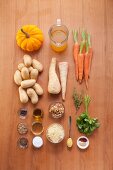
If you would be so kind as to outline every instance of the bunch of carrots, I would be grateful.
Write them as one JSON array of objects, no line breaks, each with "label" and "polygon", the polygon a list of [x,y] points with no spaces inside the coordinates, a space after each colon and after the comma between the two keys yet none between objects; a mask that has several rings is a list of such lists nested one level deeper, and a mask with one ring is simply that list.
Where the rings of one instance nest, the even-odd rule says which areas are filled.
[{"label": "bunch of carrots", "polygon": [[76,80],[79,81],[80,85],[82,82],[84,78],[85,80],[86,88],[88,88],[88,81],[90,73],[91,67],[92,58],[93,54],[92,46],[91,45],[90,34],[87,34],[86,31],[83,31],[82,34],[82,40],[80,44],[78,42],[78,31],[73,30],[75,31],[73,31],[74,43],[74,54],[75,66],[75,70]]}]

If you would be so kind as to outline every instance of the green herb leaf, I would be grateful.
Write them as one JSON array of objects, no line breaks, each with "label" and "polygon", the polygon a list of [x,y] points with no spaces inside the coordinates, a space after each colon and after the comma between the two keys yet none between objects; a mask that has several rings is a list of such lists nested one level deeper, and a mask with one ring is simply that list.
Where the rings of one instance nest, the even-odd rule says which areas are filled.
[{"label": "green herb leaf", "polygon": [[82,93],[78,93],[75,88],[73,94],[74,106],[75,104],[76,111],[78,111],[80,107],[83,102],[83,98]]},{"label": "green herb leaf", "polygon": [[93,118],[89,117],[88,111],[88,107],[90,102],[91,101],[89,96],[87,95],[86,94],[84,98],[85,112],[82,113],[76,120],[76,124],[78,128],[78,130],[82,133],[86,134],[87,135],[91,135],[95,130],[96,129],[100,126],[100,123],[99,123],[97,118]]}]

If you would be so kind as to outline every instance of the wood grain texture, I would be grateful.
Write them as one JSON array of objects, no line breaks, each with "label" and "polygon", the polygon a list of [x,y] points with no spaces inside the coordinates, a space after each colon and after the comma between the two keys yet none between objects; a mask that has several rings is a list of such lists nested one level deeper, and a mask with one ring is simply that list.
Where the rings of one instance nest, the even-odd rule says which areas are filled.
[{"label": "wood grain texture", "polygon": [[[113,170],[113,122],[112,124],[113,116],[113,47],[112,49],[113,41],[113,1],[111,0],[78,0],[33,0],[28,1],[24,0],[16,1],[18,0],[0,0],[0,29],[1,37],[0,52],[1,50],[0,59],[0,170],[70,170]],[[35,58],[42,62],[44,66],[44,71],[39,78],[39,82],[44,89],[44,95],[40,100],[38,104],[34,107],[30,103],[24,106],[19,102],[17,86],[13,83],[13,74],[17,67],[18,63],[22,61],[24,53],[16,44],[15,37],[17,31],[21,26],[27,24],[36,24],[43,30],[45,39],[43,46],[39,51],[31,54],[33,58]],[[66,112],[65,117],[59,122],[64,126],[66,134],[65,140],[60,145],[53,145],[46,140],[46,130],[49,125],[54,122],[53,120],[48,117],[48,108],[50,103],[54,101],[61,101],[61,95],[52,98],[47,92],[48,72],[50,61],[53,56],[57,57],[57,61],[69,61],[69,70],[67,91],[66,102],[65,101]],[[75,88],[83,90],[91,96],[92,100],[89,110],[92,116],[97,116],[100,120],[101,126],[90,138],[90,147],[84,151],[79,150],[76,145],[76,140],[80,135],[75,125],[75,109],[73,104],[72,95],[74,86]],[[74,28],[81,30],[84,28],[92,34],[92,42],[94,53],[92,68],[88,91],[85,90],[85,86],[83,83],[80,87],[76,82],[74,72],[74,66],[72,54],[73,40],[71,31]],[[61,54],[56,54],[49,46],[49,42],[48,31],[50,26],[55,23],[57,18],[61,18],[64,24],[66,24],[70,31],[67,50]],[[44,118],[43,122],[45,130],[42,136],[44,140],[44,146],[39,150],[34,150],[31,143],[33,136],[30,131],[32,120],[32,112],[35,107],[39,107],[44,109]],[[25,150],[20,150],[17,146],[17,141],[19,137],[17,130],[17,124],[21,121],[17,114],[18,109],[25,106],[28,110],[28,115],[27,119],[23,121],[27,123],[29,127],[29,132],[26,136],[29,140],[29,148]],[[74,145],[71,151],[67,150],[66,145],[66,140],[68,136],[68,130],[67,121],[70,114],[72,115],[72,137],[74,141]]]}]

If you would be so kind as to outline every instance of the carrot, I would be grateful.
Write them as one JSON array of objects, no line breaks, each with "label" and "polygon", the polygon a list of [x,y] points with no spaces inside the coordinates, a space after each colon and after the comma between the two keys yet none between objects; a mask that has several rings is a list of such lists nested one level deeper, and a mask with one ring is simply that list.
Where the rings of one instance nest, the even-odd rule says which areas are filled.
[{"label": "carrot", "polygon": [[79,83],[82,83],[83,74],[84,60],[84,54],[82,52],[84,46],[84,42],[81,42],[80,47],[80,51],[78,55],[78,64],[79,78]]},{"label": "carrot", "polygon": [[93,50],[91,45],[91,41],[90,34],[88,34],[88,39],[89,51],[89,73],[90,75],[92,61],[93,54]]},{"label": "carrot", "polygon": [[82,31],[82,35],[81,33],[82,39],[83,44],[84,42],[84,46],[82,52],[84,55],[86,51],[86,31]]},{"label": "carrot", "polygon": [[88,42],[86,42],[86,52],[84,56],[84,74],[85,80],[86,88],[88,88],[88,84],[89,72],[89,64],[90,60],[89,49]]},{"label": "carrot", "polygon": [[74,52],[73,56],[74,54],[75,66],[75,71],[76,79],[78,82],[78,59],[79,47],[80,47],[78,43],[78,31],[73,30],[75,31],[73,31],[74,43],[74,50],[73,54]]}]

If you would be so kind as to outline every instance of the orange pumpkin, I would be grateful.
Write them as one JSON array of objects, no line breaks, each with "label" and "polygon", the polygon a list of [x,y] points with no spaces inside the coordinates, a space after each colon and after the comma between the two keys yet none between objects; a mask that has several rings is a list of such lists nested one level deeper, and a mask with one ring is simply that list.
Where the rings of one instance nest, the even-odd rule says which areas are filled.
[{"label": "orange pumpkin", "polygon": [[35,25],[27,25],[23,26],[20,30],[19,29],[16,35],[16,40],[19,47],[26,51],[33,51],[38,50],[41,46],[43,42],[44,38],[42,31]]}]

